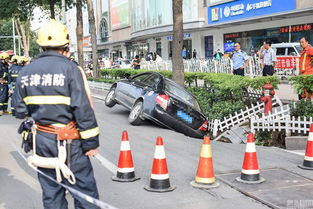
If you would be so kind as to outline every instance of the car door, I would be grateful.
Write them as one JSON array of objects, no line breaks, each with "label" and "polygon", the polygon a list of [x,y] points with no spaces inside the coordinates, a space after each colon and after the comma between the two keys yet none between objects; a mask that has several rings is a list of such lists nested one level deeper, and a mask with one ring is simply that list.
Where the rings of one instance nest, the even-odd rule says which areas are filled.
[{"label": "car door", "polygon": [[129,85],[125,86],[122,90],[121,88],[121,93],[123,97],[123,100],[127,106],[131,108],[133,105],[135,101],[141,94],[143,86],[142,85],[142,81],[149,77],[152,74],[150,73],[143,73],[145,74],[141,74],[134,77],[130,80],[129,81]]}]

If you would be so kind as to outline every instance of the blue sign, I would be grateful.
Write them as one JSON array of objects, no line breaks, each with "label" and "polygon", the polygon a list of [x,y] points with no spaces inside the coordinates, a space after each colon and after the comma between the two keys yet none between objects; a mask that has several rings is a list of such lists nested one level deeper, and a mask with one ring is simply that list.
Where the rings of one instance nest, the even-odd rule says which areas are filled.
[{"label": "blue sign", "polygon": [[[191,38],[191,34],[189,33],[184,33],[183,39],[184,37],[184,39]],[[171,35],[172,36],[168,36],[166,37],[168,41],[173,41],[173,36]]]},{"label": "blue sign", "polygon": [[210,7],[208,7],[208,23],[211,24],[232,21],[247,18],[249,18],[266,15],[287,11],[296,10],[296,0],[238,0],[236,1],[219,5]]}]

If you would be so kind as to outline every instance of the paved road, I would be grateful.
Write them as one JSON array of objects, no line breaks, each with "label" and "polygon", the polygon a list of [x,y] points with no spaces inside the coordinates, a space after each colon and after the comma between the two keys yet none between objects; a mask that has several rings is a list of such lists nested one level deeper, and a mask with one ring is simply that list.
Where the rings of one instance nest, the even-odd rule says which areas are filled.
[{"label": "paved road", "polygon": [[[148,122],[141,126],[130,126],[127,120],[129,112],[121,107],[107,108],[101,100],[95,99],[95,111],[101,131],[101,139],[100,155],[105,161],[101,163],[98,159],[91,159],[95,169],[95,174],[100,194],[100,199],[119,208],[132,209],[176,208],[187,209],[195,208],[200,209],[217,208],[260,209],[268,207],[259,202],[244,195],[222,182],[219,188],[208,190],[193,189],[189,184],[195,175],[202,141],[198,139],[190,138],[176,132],[158,127]],[[9,116],[1,116],[0,121],[0,183],[0,208],[13,209],[20,209],[41,208],[41,191],[36,179],[36,175],[21,158],[13,145],[20,146],[20,139],[16,131],[19,121]],[[149,193],[143,189],[149,182],[156,136],[162,136],[164,140],[171,182],[177,189],[170,193]],[[123,130],[128,130],[135,165],[136,173],[142,179],[133,183],[119,183],[110,181],[116,167],[111,164],[116,164],[118,159],[121,134]],[[245,146],[229,144],[218,142],[212,142],[214,166],[217,177],[222,174],[240,171],[242,163]],[[291,153],[275,148],[258,147],[259,164],[262,169],[275,167],[279,166],[301,174],[310,178],[311,172],[297,169],[296,165],[303,161],[303,156]]]}]

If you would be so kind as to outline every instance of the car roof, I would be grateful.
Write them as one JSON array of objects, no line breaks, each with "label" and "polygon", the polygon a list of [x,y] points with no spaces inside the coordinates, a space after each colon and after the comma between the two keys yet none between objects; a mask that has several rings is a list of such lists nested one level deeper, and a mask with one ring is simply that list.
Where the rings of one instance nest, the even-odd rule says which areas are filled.
[{"label": "car roof", "polygon": [[280,43],[272,44],[271,46],[275,48],[286,47],[300,46],[300,43],[294,42],[290,43]]}]

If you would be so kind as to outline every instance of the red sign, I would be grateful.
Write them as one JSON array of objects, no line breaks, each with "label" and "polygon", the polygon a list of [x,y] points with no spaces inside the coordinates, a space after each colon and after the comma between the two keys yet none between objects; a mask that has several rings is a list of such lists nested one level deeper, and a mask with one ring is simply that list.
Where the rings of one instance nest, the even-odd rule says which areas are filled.
[{"label": "red sign", "polygon": [[296,69],[297,65],[296,67],[298,61],[296,60],[299,60],[299,57],[277,57],[277,61],[275,67],[275,68],[280,69]]},{"label": "red sign", "polygon": [[225,39],[232,38],[238,38],[239,37],[239,33],[234,33],[232,34],[225,34]]},{"label": "red sign", "polygon": [[291,26],[281,27],[280,30],[281,33],[298,32],[305,31],[309,31],[313,29],[312,26],[312,24],[304,24],[306,25],[301,25]]}]

